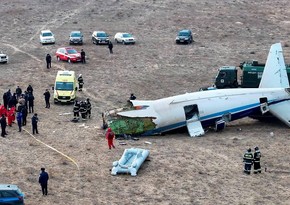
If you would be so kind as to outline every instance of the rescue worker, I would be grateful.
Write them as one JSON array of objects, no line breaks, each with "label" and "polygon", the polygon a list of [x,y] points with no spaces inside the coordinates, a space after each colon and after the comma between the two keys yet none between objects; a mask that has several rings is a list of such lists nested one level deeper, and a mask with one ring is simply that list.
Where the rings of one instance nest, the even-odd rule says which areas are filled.
[{"label": "rescue worker", "polygon": [[29,95],[27,94],[31,93],[33,92],[31,92],[25,91],[24,94],[25,103],[25,107],[28,108],[28,97]]},{"label": "rescue worker", "polygon": [[108,128],[108,124],[107,124],[105,119],[105,115],[106,114],[102,113],[102,118],[103,122],[102,129],[104,129],[104,130]]},{"label": "rescue worker", "polygon": [[17,121],[17,123],[19,128],[19,132],[21,132],[22,122],[22,112],[17,112],[16,116],[17,115],[16,117]]},{"label": "rescue worker", "polygon": [[254,174],[257,174],[258,172],[261,173],[261,168],[260,161],[261,155],[260,151],[258,147],[255,147],[255,151],[253,159],[254,165]]},{"label": "rescue worker", "polygon": [[249,148],[246,153],[245,153],[243,157],[244,167],[244,171],[246,174],[250,174],[251,173],[251,169],[253,162],[253,155],[251,151],[251,148]]},{"label": "rescue worker", "polygon": [[5,108],[8,109],[8,102],[11,96],[10,88],[8,91],[3,94],[3,103]]},{"label": "rescue worker", "polygon": [[108,128],[106,134],[106,138],[108,141],[108,145],[110,150],[112,146],[114,149],[115,147],[113,143],[113,139],[115,138],[115,134],[114,133],[111,129],[112,128]]},{"label": "rescue worker", "polygon": [[50,54],[47,54],[46,57],[47,69],[51,68],[51,58]]},{"label": "rescue worker", "polygon": [[136,95],[135,97],[134,93],[131,93],[130,98],[128,99],[133,100],[137,99],[136,98]]},{"label": "rescue worker", "polygon": [[37,113],[35,113],[31,119],[32,125],[32,133],[34,134],[36,134],[34,133],[39,134],[38,131],[37,125],[39,118],[38,120]]},{"label": "rescue worker", "polygon": [[10,107],[7,113],[7,116],[8,126],[10,126],[11,128],[12,124],[12,123],[15,119],[15,107],[11,107],[11,109]]},{"label": "rescue worker", "polygon": [[[16,112],[19,112],[20,112],[23,106],[21,103],[17,103],[16,108]],[[18,113],[16,113],[16,114],[17,114]]]},{"label": "rescue worker", "polygon": [[2,106],[0,102],[0,115],[1,117],[3,113],[5,116],[7,113],[7,111],[4,105],[3,104]]},{"label": "rescue worker", "polygon": [[20,98],[18,99],[18,103],[22,105],[26,105],[25,104],[24,94],[21,94]]},{"label": "rescue worker", "polygon": [[87,115],[89,119],[91,116],[91,105],[90,100],[88,97],[86,103],[87,111]]},{"label": "rescue worker", "polygon": [[41,168],[41,172],[39,178],[39,183],[40,183],[43,195],[47,195],[48,194],[47,187],[48,182],[49,178],[49,176],[47,172],[45,172],[45,168]]},{"label": "rescue worker", "polygon": [[22,93],[22,90],[18,85],[15,92],[16,93],[17,101]]},{"label": "rescue worker", "polygon": [[28,111],[26,106],[23,106],[22,111],[21,109],[22,117],[22,126],[25,126],[27,121],[27,117]]},{"label": "rescue worker", "polygon": [[82,118],[83,120],[86,119],[87,110],[86,105],[87,104],[83,101],[81,101],[80,104],[80,111],[79,109]]},{"label": "rescue worker", "polygon": [[82,74],[79,74],[78,80],[79,86],[79,91],[82,91],[83,86],[84,82],[83,81]]},{"label": "rescue worker", "polygon": [[44,108],[50,108],[50,101],[49,103],[50,97],[50,93],[48,89],[46,89],[46,90],[43,95],[44,95],[45,99],[46,107]]},{"label": "rescue worker", "polygon": [[35,99],[32,93],[29,93],[28,96],[28,109],[30,114],[31,112],[34,113],[34,99]]},{"label": "rescue worker", "polygon": [[111,41],[109,41],[108,46],[110,53],[111,54],[113,54],[113,45]]},{"label": "rescue worker", "polygon": [[0,120],[1,128],[1,136],[4,137],[5,137],[6,134],[7,136],[6,128],[7,124],[5,115],[3,113],[2,116]]},{"label": "rescue worker", "polygon": [[79,119],[80,104],[76,99],[74,105],[73,110],[74,116],[74,120]]},{"label": "rescue worker", "polygon": [[81,61],[84,65],[86,63],[85,56],[85,52],[82,48],[81,51]]},{"label": "rescue worker", "polygon": [[27,88],[27,90],[25,90],[29,93],[32,93],[33,95],[33,89],[31,85],[30,84]]},{"label": "rescue worker", "polygon": [[14,94],[9,98],[8,103],[8,108],[10,108],[14,106],[15,107],[16,107],[17,101],[16,93],[12,93]]}]

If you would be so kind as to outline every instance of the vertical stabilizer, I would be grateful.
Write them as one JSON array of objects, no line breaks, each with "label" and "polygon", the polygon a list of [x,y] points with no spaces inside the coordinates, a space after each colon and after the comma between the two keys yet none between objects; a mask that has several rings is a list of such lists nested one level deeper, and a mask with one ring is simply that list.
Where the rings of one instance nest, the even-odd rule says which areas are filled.
[{"label": "vertical stabilizer", "polygon": [[283,54],[281,43],[276,43],[271,46],[263,73],[262,78],[260,82],[259,88],[287,88],[289,87],[289,83],[284,59]]}]

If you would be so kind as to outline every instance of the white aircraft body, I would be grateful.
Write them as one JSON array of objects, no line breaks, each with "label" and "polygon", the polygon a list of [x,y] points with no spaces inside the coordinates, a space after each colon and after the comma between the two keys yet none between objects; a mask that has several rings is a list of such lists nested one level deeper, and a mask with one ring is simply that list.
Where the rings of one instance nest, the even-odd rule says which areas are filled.
[{"label": "white aircraft body", "polygon": [[262,77],[259,88],[220,89],[190,93],[156,100],[149,101],[131,100],[132,108],[128,109],[121,109],[110,111],[105,115],[108,117],[108,124],[116,134],[130,134],[151,135],[158,134],[181,127],[187,126],[190,136],[199,136],[204,134],[204,128],[212,126],[217,130],[225,128],[227,122],[235,120],[255,114],[262,114],[269,112],[290,127],[290,90],[281,44],[277,43],[272,45],[270,49]]}]

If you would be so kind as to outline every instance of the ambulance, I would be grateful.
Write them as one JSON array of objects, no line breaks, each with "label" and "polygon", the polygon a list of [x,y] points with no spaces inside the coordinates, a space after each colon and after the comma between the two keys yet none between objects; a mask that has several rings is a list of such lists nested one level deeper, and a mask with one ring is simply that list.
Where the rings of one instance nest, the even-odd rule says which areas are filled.
[{"label": "ambulance", "polygon": [[76,76],[74,71],[69,71],[65,70],[67,71],[58,71],[57,74],[54,87],[54,103],[62,102],[67,103],[72,102],[76,99],[77,83]]}]

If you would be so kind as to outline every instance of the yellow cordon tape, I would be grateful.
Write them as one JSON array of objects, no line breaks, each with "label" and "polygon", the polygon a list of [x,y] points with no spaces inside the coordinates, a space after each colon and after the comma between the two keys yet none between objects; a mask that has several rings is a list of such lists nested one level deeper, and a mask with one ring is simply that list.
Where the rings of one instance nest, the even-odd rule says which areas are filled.
[{"label": "yellow cordon tape", "polygon": [[37,141],[42,144],[51,149],[54,151],[55,151],[63,156],[72,162],[76,165],[79,171],[80,171],[79,168],[79,166],[76,161],[67,155],[59,151],[53,147],[45,143],[38,139],[33,135],[30,133],[25,129],[22,129],[29,134],[31,136]]}]

